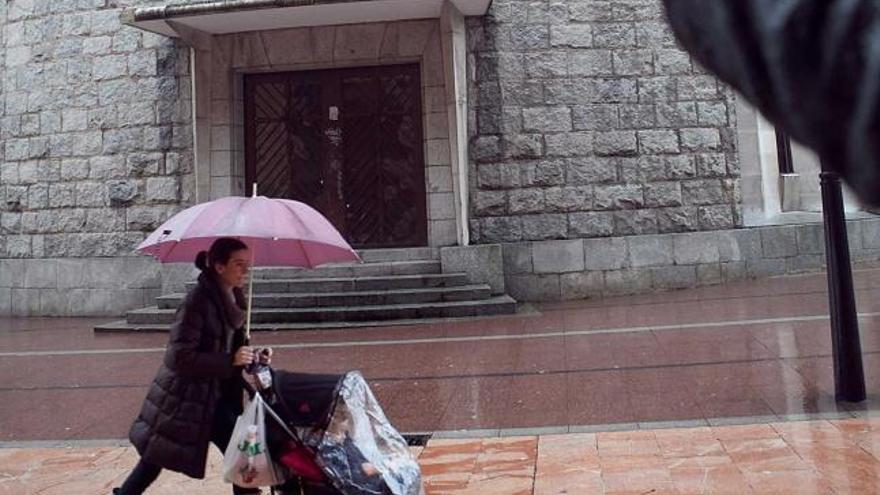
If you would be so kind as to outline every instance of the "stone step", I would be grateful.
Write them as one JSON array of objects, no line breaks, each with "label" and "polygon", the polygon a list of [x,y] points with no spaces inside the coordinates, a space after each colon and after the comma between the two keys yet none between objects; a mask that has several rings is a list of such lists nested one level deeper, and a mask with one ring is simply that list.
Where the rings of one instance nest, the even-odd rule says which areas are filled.
[{"label": "stone step", "polygon": [[[351,307],[295,308],[272,309],[260,308],[252,311],[252,322],[256,324],[322,322],[374,321],[404,319],[459,317],[486,315],[510,314],[515,312],[516,301],[508,296],[501,296],[477,301],[446,301],[426,303],[383,305]],[[175,310],[153,307],[132,311],[127,314],[127,322],[134,325],[151,324],[169,324],[174,321]]]},{"label": "stone step", "polygon": [[439,260],[439,248],[425,247],[419,248],[403,248],[375,249],[359,250],[358,253],[365,263],[402,261]]},{"label": "stone step", "polygon": [[[256,294],[253,299],[253,308],[299,308],[345,306],[385,305],[415,303],[425,303],[443,301],[460,301],[488,299],[491,295],[491,287],[485,285],[467,285],[452,287],[435,287],[419,289],[407,289],[368,291],[318,293],[268,293]],[[171,294],[156,298],[159,309],[177,309],[186,294]]]},{"label": "stone step", "polygon": [[366,277],[401,275],[436,274],[441,272],[441,262],[432,260],[419,260],[415,261],[374,262],[359,264],[350,264],[328,265],[315,269],[304,269],[277,267],[258,268],[254,269],[255,279],[264,279],[332,278],[353,277]]},{"label": "stone step", "polygon": [[[366,277],[314,278],[267,280],[254,278],[253,289],[255,294],[278,293],[334,293],[338,292],[394,290],[428,288],[435,287],[451,287],[467,285],[468,281],[467,275],[462,273],[452,273],[450,274],[430,274]],[[191,289],[196,282],[189,282],[186,288]]]},{"label": "stone step", "polygon": [[[430,318],[386,320],[313,322],[293,323],[289,322],[253,324],[251,329],[255,332],[300,331],[306,331],[338,329],[347,329],[377,327],[416,326],[430,324],[439,324],[451,321],[468,320],[497,317],[516,313],[516,307],[509,313],[505,312],[496,314],[469,316],[452,318]],[[164,333],[169,330],[169,324],[132,324],[123,319],[94,327],[95,332],[127,332]]]}]

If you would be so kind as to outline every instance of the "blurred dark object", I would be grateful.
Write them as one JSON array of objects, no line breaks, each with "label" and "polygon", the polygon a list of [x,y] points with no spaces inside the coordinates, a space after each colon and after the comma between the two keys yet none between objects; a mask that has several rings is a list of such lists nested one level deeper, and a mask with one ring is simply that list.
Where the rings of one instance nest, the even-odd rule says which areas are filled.
[{"label": "blurred dark object", "polygon": [[873,0],[663,0],[674,32],[683,46],[703,65],[736,90],[767,117],[795,140],[814,150],[828,169],[838,173],[861,200],[869,205],[880,206],[880,2]]},{"label": "blurred dark object", "polygon": [[839,177],[843,178],[865,204],[880,205],[880,165],[878,155],[880,141],[880,0],[663,0],[673,29],[682,44],[698,61],[739,92],[786,134],[815,150],[822,163],[821,183],[825,232],[836,400],[860,402],[866,399],[863,365],[842,195]]}]

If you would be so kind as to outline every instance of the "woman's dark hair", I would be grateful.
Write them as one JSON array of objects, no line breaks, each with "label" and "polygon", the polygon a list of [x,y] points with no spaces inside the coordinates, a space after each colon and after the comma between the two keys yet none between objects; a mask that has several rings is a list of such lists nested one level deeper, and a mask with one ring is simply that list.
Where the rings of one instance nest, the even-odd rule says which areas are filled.
[{"label": "woman's dark hair", "polygon": [[203,251],[199,252],[194,263],[200,270],[204,272],[209,270],[213,272],[215,263],[226,264],[229,260],[234,252],[249,248],[244,242],[234,238],[225,237],[217,239],[211,246],[209,251]]}]

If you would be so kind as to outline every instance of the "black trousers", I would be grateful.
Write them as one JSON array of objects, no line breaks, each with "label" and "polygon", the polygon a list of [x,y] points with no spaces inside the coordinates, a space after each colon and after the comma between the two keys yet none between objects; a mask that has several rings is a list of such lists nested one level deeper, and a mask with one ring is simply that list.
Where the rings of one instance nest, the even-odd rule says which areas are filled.
[{"label": "black trousers", "polygon": [[[123,485],[114,492],[117,495],[141,495],[158,477],[161,472],[162,468],[141,459],[127,478]],[[229,405],[221,401],[217,405],[212,425],[211,440],[221,451],[225,452],[233,431],[237,417]],[[242,488],[234,485],[232,490],[234,495],[243,495],[260,493],[259,489]]]}]

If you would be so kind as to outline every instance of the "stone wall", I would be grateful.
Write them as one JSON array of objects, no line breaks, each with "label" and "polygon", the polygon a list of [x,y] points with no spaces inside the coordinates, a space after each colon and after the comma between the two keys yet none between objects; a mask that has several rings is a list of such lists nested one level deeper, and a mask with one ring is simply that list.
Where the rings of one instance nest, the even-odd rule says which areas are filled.
[{"label": "stone wall", "polygon": [[37,259],[0,259],[0,315],[27,316],[118,316],[131,309],[155,305],[155,298],[159,295],[183,291],[186,282],[193,279],[197,270],[192,264],[160,264],[147,257],[106,257],[101,258]]},{"label": "stone wall", "polygon": [[[720,231],[587,239],[510,243],[503,245],[504,267],[506,287],[511,295],[521,301],[554,301],[642,293],[663,290],[688,288],[746,279],[822,270],[825,262],[824,231],[821,223],[773,226]],[[853,260],[872,261],[880,259],[880,218],[847,221],[850,252]]]},{"label": "stone wall", "polygon": [[666,24],[659,0],[547,0],[539,1],[495,0],[488,17],[469,19],[469,57],[474,76],[471,82],[471,230],[475,243],[587,238],[728,229],[741,225],[733,95],[678,48]]},{"label": "stone wall", "polygon": [[[119,16],[124,8],[165,3],[161,0],[9,0],[0,3],[0,99],[0,271],[0,314],[28,316],[118,315],[129,309],[153,304],[153,297],[172,288],[179,290],[191,267],[165,267],[148,259],[131,257],[135,246],[164,220],[196,200],[243,192],[242,78],[244,72],[312,69],[418,61],[422,63],[426,139],[425,144],[429,235],[433,245],[455,245],[457,235],[443,54],[441,26],[437,20],[296,29],[216,37],[214,56],[191,59],[189,46],[121,24]],[[197,165],[193,145],[193,82],[190,65],[209,62],[201,87],[203,124],[199,140],[205,147]]]},{"label": "stone wall", "polygon": [[[7,243],[6,238],[6,230],[2,221],[2,217],[3,213],[6,209],[6,185],[3,179],[3,160],[0,160],[0,258],[5,256]],[[0,74],[6,74],[6,21],[8,8],[9,4],[5,2],[0,2]],[[5,133],[2,129],[2,124],[5,113],[6,77],[0,77],[0,158],[5,154]]]},{"label": "stone wall", "polygon": [[5,55],[0,140],[3,144],[0,183],[0,258],[90,258],[128,255],[145,234],[183,205],[194,201],[190,88],[188,50],[162,37],[120,25],[119,14],[124,2],[97,0],[11,0],[4,4],[2,49]]}]

